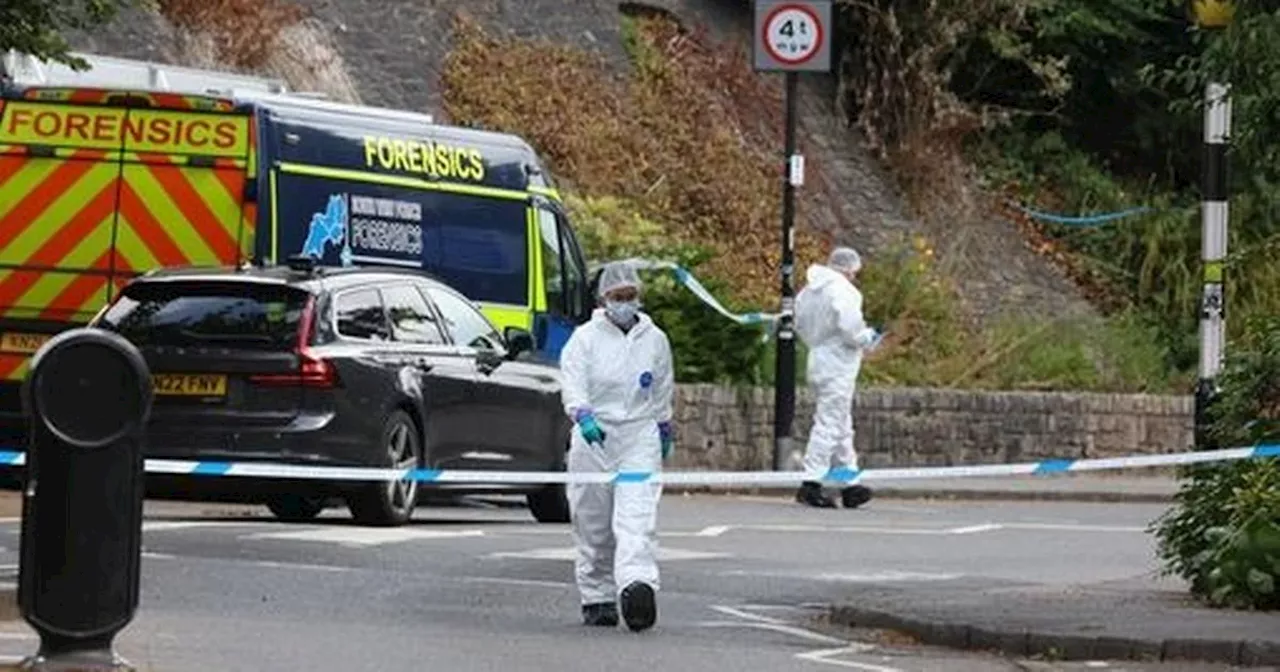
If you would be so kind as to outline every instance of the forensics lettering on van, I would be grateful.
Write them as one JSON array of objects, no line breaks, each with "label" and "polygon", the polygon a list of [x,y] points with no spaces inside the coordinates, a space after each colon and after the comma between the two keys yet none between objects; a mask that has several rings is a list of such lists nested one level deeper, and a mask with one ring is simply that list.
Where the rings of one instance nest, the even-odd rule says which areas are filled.
[{"label": "forensics lettering on van", "polygon": [[423,217],[421,204],[415,202],[351,194],[350,199],[351,216],[349,234],[352,261],[387,261],[387,254],[418,264],[423,251]]},{"label": "forensics lettering on van", "polygon": [[483,182],[486,176],[486,167],[483,155],[478,149],[429,140],[424,141],[393,138],[382,136],[365,136],[363,140],[365,164],[367,168],[378,168],[388,171],[430,176],[432,178],[476,183]]},{"label": "forensics lettering on van", "polygon": [[22,144],[157,153],[195,154],[234,157],[244,157],[248,151],[250,121],[245,116],[179,112],[164,110],[97,107],[14,101],[4,106],[0,126],[0,144]]}]

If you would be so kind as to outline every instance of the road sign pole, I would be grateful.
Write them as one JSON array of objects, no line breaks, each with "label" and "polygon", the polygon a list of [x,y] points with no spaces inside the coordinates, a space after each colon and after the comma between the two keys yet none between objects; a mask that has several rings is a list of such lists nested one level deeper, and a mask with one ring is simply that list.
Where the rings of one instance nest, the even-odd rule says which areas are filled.
[{"label": "road sign pole", "polygon": [[778,327],[775,366],[774,443],[772,465],[774,470],[784,470],[793,451],[791,447],[796,393],[796,349],[794,327],[794,270],[795,190],[803,184],[803,157],[797,153],[797,102],[798,76],[800,72],[826,72],[830,70],[831,0],[754,0],[753,62],[757,72],[785,72],[785,124],[780,273],[781,307]]},{"label": "road sign pole", "polygon": [[[1209,433],[1209,413],[1218,393],[1218,378],[1222,368],[1225,346],[1225,258],[1227,253],[1229,212],[1228,151],[1231,135],[1231,94],[1225,76],[1215,78],[1207,83],[1204,93],[1202,196],[1202,257],[1203,271],[1199,328],[1200,359],[1198,377],[1194,392],[1194,443],[1196,451],[1217,448]],[[1234,6],[1233,2],[1218,3],[1215,10],[1203,3],[1191,2],[1190,9],[1192,17],[1201,30],[1218,31],[1226,28],[1232,21]]]},{"label": "road sign pole", "polygon": [[794,205],[795,189],[800,181],[801,160],[796,151],[796,113],[798,73],[791,71],[785,73],[785,150],[781,238],[781,318],[778,326],[775,383],[775,416],[773,470],[784,470],[787,457],[791,452],[791,446],[795,404],[796,372],[796,351],[793,321],[794,297],[793,275],[794,271]]}]

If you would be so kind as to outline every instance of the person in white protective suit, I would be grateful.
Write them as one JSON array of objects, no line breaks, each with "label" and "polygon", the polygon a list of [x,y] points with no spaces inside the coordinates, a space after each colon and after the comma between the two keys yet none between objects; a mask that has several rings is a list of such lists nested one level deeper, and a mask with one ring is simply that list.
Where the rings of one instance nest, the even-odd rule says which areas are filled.
[{"label": "person in white protective suit", "polygon": [[[857,380],[864,353],[876,347],[880,340],[879,332],[865,323],[862,308],[864,298],[853,282],[862,265],[859,254],[851,248],[839,247],[830,252],[827,265],[814,264],[807,271],[806,285],[796,297],[795,310],[796,331],[808,348],[807,379],[815,397],[813,423],[804,454],[804,471],[809,475],[796,494],[797,501],[808,506],[833,509],[836,503],[823,492],[820,476],[833,467],[858,468],[854,445],[853,406]],[[847,508],[856,508],[871,500],[871,489],[859,484],[844,488],[841,492],[843,505]]]},{"label": "person in white protective suit", "polygon": [[[574,421],[567,466],[568,472],[658,472],[673,445],[672,422],[674,378],[669,338],[640,308],[641,284],[634,267],[615,261],[601,271],[597,293],[603,305],[594,311],[591,319],[573,332],[561,353],[563,409]],[[570,484],[566,488],[571,512],[572,534],[576,548],[575,573],[585,625],[617,626],[620,612],[630,630],[639,631],[652,627],[656,621],[656,594],[659,588],[655,530],[661,484],[650,482]]]}]

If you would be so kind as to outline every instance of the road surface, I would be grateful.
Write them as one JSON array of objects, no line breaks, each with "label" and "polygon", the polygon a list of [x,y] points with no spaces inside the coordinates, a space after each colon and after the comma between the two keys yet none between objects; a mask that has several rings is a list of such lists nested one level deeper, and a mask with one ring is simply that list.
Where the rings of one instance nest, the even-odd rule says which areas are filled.
[{"label": "road surface", "polygon": [[[876,500],[867,510],[810,510],[780,498],[669,495],[660,514],[663,580],[658,627],[647,633],[582,628],[572,583],[568,526],[538,524],[515,502],[470,499],[462,506],[426,508],[409,527],[389,529],[357,528],[340,509],[311,524],[281,524],[254,507],[150,502],[144,529],[143,592],[139,615],[117,641],[120,652],[140,669],[170,672],[290,670],[643,670],[748,669],[757,672],[842,669],[887,672],[1111,669],[1116,670],[1211,670],[1222,666],[1034,662],[918,646],[890,633],[846,630],[824,623],[825,605],[839,601],[842,589],[856,583],[1032,582],[1047,585],[1149,577],[1154,567],[1151,538],[1142,529],[1164,508],[1160,505],[1033,502],[923,502]],[[25,622],[0,623],[0,659],[33,653],[37,643]],[[0,522],[0,564],[17,565],[18,520]]]}]

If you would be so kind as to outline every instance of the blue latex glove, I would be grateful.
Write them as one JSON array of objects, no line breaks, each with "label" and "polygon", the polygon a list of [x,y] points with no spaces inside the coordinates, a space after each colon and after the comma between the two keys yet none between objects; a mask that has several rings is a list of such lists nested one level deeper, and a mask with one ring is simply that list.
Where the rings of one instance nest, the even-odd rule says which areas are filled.
[{"label": "blue latex glove", "polygon": [[658,426],[661,439],[661,455],[664,460],[668,458],[673,448],[673,429],[670,422],[659,422]]},{"label": "blue latex glove", "polygon": [[578,411],[575,416],[575,420],[581,432],[584,439],[588,444],[592,444],[598,446],[602,446],[606,436],[605,432],[600,427],[591,411],[583,409]]}]

